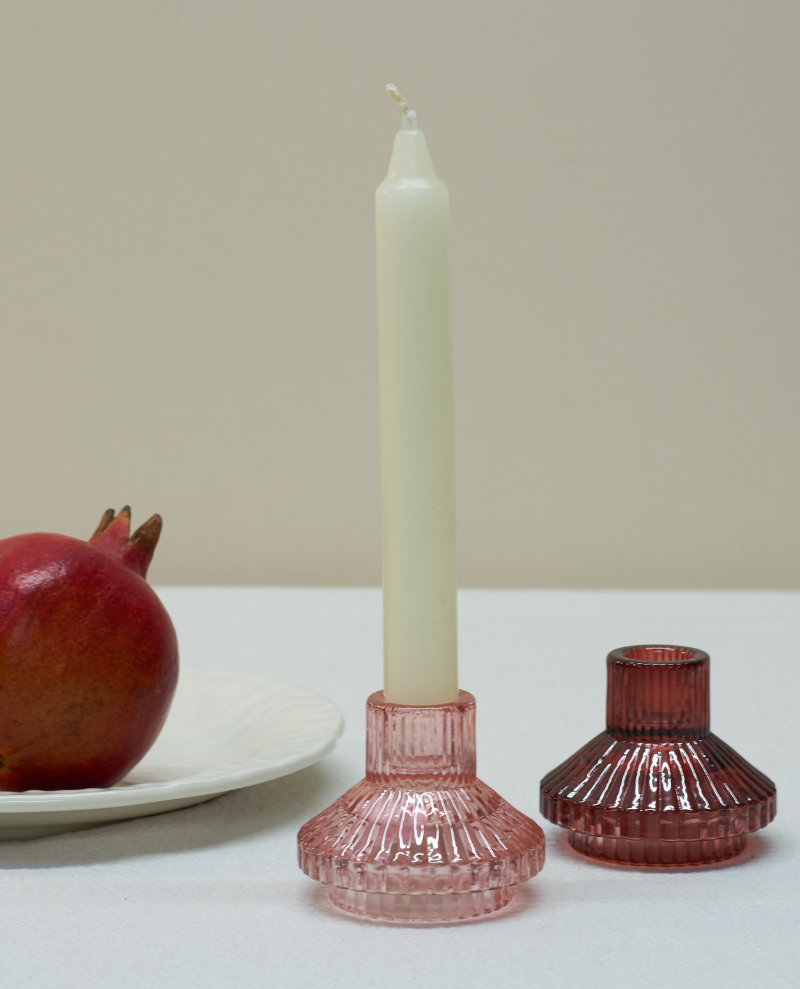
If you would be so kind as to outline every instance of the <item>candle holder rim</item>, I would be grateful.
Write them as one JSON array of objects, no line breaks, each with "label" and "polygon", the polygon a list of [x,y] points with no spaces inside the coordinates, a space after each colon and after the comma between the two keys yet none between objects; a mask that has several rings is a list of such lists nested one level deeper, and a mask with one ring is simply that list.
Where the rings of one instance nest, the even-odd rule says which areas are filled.
[{"label": "candle holder rim", "polygon": [[367,705],[371,707],[379,707],[384,709],[434,711],[439,710],[451,710],[456,706],[466,707],[475,706],[475,698],[473,694],[460,688],[456,700],[443,703],[430,705],[404,704],[392,701],[386,698],[383,690],[375,691],[367,697]]},{"label": "candle holder rim", "polygon": [[[629,666],[664,667],[673,667],[697,664],[706,664],[710,662],[710,655],[704,651],[697,648],[663,643],[644,643],[640,644],[619,647],[609,651],[606,662]],[[673,650],[677,653],[691,653],[691,655],[678,659],[647,659],[625,655],[635,650]]]}]

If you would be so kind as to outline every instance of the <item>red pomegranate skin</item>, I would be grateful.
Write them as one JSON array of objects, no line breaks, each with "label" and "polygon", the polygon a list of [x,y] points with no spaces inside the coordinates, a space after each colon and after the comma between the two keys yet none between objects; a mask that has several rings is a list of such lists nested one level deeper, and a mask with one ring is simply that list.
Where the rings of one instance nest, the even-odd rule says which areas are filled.
[{"label": "red pomegranate skin", "polygon": [[40,533],[17,535],[0,542],[0,791],[71,789],[109,786],[124,777],[153,744],[166,719],[178,679],[178,641],[168,613],[144,577],[162,526],[156,515],[129,538],[130,510],[125,508],[117,516],[109,509],[89,543],[59,534]]}]

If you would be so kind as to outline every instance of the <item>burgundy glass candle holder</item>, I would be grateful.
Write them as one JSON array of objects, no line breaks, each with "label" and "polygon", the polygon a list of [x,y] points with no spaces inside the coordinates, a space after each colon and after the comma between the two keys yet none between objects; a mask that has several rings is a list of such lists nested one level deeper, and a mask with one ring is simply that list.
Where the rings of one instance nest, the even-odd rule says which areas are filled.
[{"label": "burgundy glass candle holder", "polygon": [[775,816],[776,785],[709,730],[709,655],[702,651],[678,646],[643,645],[613,650],[607,657],[607,729],[541,780],[541,811],[548,820],[569,830],[569,842],[576,850],[596,859],[646,866],[665,867],[709,864],[734,857],[745,847],[748,833],[767,826]]},{"label": "burgundy glass candle holder", "polygon": [[438,706],[415,707],[390,703],[380,691],[367,700],[367,776],[324,811],[303,826],[298,835],[299,865],[307,875],[329,886],[329,897],[336,906],[355,915],[385,922],[444,923],[476,919],[504,907],[513,897],[515,886],[536,875],[543,866],[545,846],[543,830],[476,777],[475,702],[473,695],[461,690],[457,702]]}]

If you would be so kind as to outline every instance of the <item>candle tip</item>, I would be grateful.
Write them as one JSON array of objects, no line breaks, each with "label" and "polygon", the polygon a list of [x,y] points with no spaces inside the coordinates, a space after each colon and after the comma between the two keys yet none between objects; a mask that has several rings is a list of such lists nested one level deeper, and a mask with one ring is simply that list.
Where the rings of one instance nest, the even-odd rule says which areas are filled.
[{"label": "candle tip", "polygon": [[417,130],[416,119],[416,112],[410,108],[408,103],[399,92],[397,86],[393,84],[387,84],[386,89],[387,93],[399,106],[402,114],[403,126],[403,130]]}]

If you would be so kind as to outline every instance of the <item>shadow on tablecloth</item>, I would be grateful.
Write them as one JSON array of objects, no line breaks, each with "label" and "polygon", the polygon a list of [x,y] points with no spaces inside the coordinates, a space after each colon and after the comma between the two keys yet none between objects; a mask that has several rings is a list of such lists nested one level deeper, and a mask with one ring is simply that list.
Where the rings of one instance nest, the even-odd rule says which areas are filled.
[{"label": "shadow on tablecloth", "polygon": [[298,829],[303,822],[325,806],[324,790],[331,785],[329,772],[318,764],[277,780],[233,791],[193,807],[90,829],[28,841],[0,842],[0,869],[51,868],[103,862],[150,855],[186,851],[219,845],[296,825]]}]

